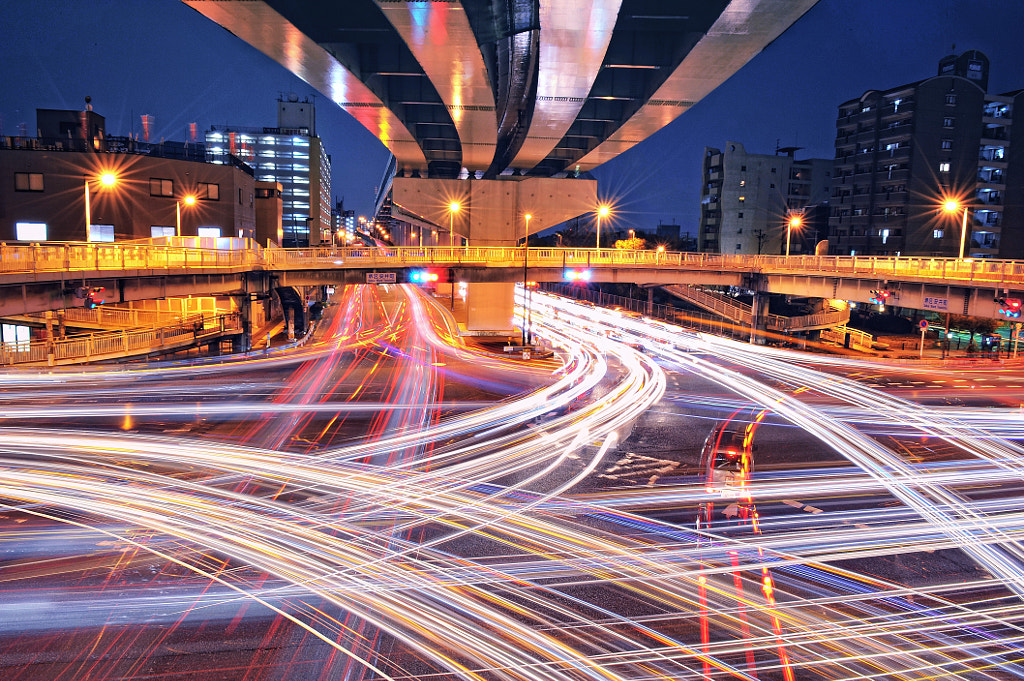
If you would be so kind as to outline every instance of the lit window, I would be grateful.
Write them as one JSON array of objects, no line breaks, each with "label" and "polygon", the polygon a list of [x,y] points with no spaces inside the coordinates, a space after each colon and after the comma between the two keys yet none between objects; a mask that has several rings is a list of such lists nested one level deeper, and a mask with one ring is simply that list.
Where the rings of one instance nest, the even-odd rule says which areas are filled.
[{"label": "lit window", "polygon": [[940,229],[934,229],[933,232],[933,238],[936,239],[940,239],[944,237],[944,230]]},{"label": "lit window", "polygon": [[890,229],[884,229],[879,231],[880,233],[882,244],[886,244],[888,239],[890,235]]},{"label": "lit window", "polygon": [[16,239],[22,241],[46,241],[47,237],[47,227],[46,223],[25,222],[18,222],[15,224],[16,230]]},{"label": "lit window", "polygon": [[948,138],[941,139],[941,149],[946,150],[952,150],[952,139]]},{"label": "lit window", "polygon": [[950,163],[948,162],[941,162],[939,165],[939,172],[943,173],[947,173],[950,172]]},{"label": "lit window", "polygon": [[745,196],[740,196],[738,199],[741,203],[745,202]]},{"label": "lit window", "polygon": [[955,105],[957,102],[957,94],[947,94],[945,97],[945,103],[948,105]]},{"label": "lit window", "polygon": [[954,117],[944,117],[943,122],[943,128],[953,128],[955,120]]},{"label": "lit window", "polygon": [[151,238],[170,237],[175,236],[175,227],[171,226],[151,226]]},{"label": "lit window", "polygon": [[94,242],[111,242],[115,241],[115,236],[114,225],[110,224],[91,224],[89,232],[89,241]]},{"label": "lit window", "polygon": [[198,227],[197,232],[198,237],[208,237],[219,238],[221,235],[221,229],[218,227]]},{"label": "lit window", "polygon": [[40,192],[44,191],[43,174],[39,173],[15,173],[15,191],[25,191]]},{"label": "lit window", "polygon": [[739,184],[740,184],[741,187],[745,186],[745,180],[741,180]]},{"label": "lit window", "polygon": [[897,98],[893,100],[893,102],[894,112],[898,112],[900,104],[902,103],[902,99],[898,98]]}]

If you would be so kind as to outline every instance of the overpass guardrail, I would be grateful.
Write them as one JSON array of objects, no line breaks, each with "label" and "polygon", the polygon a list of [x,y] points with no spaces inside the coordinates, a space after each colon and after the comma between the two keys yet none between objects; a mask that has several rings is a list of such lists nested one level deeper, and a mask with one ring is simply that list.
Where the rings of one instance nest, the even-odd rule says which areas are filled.
[{"label": "overpass guardrail", "polygon": [[166,327],[130,329],[90,334],[62,339],[36,340],[0,344],[0,365],[47,366],[85,362],[138,355],[184,347],[207,338],[227,333],[242,333],[241,319],[237,312],[207,317],[198,315]]},{"label": "overpass guardrail", "polygon": [[[219,248],[133,243],[0,243],[0,274],[51,272],[245,268],[271,270],[290,269],[338,269],[395,268],[414,266],[523,267],[525,250],[521,247],[368,247],[263,248],[252,242],[248,247]],[[528,263],[531,267],[698,269],[801,275],[846,275],[854,277],[907,278],[927,281],[1024,285],[1024,261],[1007,260],[868,256],[765,256],[575,248],[529,248]]]}]

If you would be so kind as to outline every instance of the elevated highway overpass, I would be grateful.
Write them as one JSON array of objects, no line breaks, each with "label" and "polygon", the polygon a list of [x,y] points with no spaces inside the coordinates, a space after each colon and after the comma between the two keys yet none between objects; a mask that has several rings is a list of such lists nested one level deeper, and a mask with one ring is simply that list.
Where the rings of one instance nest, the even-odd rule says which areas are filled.
[{"label": "elevated highway overpass", "polygon": [[[382,247],[277,249],[248,248],[225,250],[140,244],[49,243],[22,245],[0,244],[0,317],[75,307],[75,289],[84,286],[105,286],[110,303],[189,295],[265,296],[272,288],[329,284],[367,283],[367,273],[394,273],[396,282],[406,281],[411,268],[434,268],[442,281],[449,278],[472,285],[507,284],[523,280],[525,264],[530,280],[541,282],[564,281],[569,270],[593,283],[630,283],[652,286],[687,284],[742,286],[756,292],[842,299],[867,303],[879,289],[889,291],[889,304],[916,309],[998,318],[997,296],[1024,297],[1024,261],[874,256],[752,256],[618,250],[485,247],[389,248]],[[493,306],[511,304],[495,299]]]}]

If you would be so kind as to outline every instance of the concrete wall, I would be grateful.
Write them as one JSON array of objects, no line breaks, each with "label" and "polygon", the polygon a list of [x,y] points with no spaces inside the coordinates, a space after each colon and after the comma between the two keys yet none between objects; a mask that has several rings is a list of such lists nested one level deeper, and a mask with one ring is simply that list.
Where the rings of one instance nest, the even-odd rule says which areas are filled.
[{"label": "concrete wall", "polygon": [[[392,198],[395,203],[443,227],[447,227],[451,220],[456,236],[468,238],[471,246],[509,245],[522,238],[526,227],[525,214],[532,214],[529,226],[530,233],[536,233],[575,217],[595,210],[597,205],[597,180],[521,177],[490,180],[454,180],[395,177]],[[460,210],[452,215],[448,210],[452,202],[460,203]]]}]

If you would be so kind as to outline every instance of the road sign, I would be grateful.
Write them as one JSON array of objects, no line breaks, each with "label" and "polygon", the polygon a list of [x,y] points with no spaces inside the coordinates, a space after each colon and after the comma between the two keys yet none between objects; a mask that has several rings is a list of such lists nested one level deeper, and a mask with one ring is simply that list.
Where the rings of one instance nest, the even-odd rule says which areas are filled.
[{"label": "road sign", "polygon": [[366,275],[366,284],[393,284],[397,281],[395,272],[368,272]]},{"label": "road sign", "polygon": [[919,323],[920,328],[923,330],[927,329],[929,325],[929,323],[926,319],[922,319]]}]

